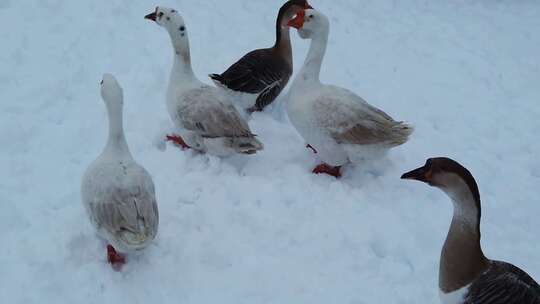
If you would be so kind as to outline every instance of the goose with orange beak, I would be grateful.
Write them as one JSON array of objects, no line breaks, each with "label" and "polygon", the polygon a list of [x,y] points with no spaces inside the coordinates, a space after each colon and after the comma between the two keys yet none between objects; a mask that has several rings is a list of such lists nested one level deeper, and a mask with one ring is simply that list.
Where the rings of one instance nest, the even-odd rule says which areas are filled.
[{"label": "goose with orange beak", "polygon": [[300,11],[295,18],[288,22],[289,26],[296,28],[301,38],[312,40],[309,52],[302,68],[294,80],[291,88],[287,111],[291,122],[299,133],[314,150],[323,162],[312,171],[317,174],[324,173],[340,178],[342,166],[352,163],[362,164],[381,157],[391,148],[401,145],[407,142],[413,130],[412,126],[400,121],[396,121],[383,111],[371,105],[354,93],[346,89],[331,85],[321,84],[320,79],[320,73],[323,60],[326,52],[330,25],[328,18],[319,11],[312,9]]},{"label": "goose with orange beak", "polygon": [[312,8],[307,0],[290,0],[285,3],[279,11],[276,23],[276,40],[274,45],[270,48],[258,49],[247,54],[221,74],[211,74],[210,76],[217,85],[226,89],[239,99],[240,106],[249,112],[262,111],[275,100],[286,86],[293,72],[293,65],[292,50],[289,31],[287,24],[296,14],[304,9]]}]

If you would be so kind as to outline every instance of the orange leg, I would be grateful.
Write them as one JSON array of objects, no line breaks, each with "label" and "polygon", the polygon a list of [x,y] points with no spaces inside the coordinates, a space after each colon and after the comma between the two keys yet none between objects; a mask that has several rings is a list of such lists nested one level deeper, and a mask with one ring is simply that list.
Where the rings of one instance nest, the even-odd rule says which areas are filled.
[{"label": "orange leg", "polygon": [[191,147],[185,143],[181,136],[177,135],[167,135],[166,138],[167,141],[171,141],[172,142],[176,145],[182,149],[190,149]]},{"label": "orange leg", "polygon": [[323,163],[314,168],[313,173],[316,174],[325,174],[338,178],[342,177],[342,175],[340,171],[341,167],[341,166],[334,167]]},{"label": "orange leg", "polygon": [[107,245],[107,259],[109,263],[113,268],[114,270],[119,271],[121,270],[122,266],[126,263],[125,256],[117,252],[115,248],[111,245]]}]

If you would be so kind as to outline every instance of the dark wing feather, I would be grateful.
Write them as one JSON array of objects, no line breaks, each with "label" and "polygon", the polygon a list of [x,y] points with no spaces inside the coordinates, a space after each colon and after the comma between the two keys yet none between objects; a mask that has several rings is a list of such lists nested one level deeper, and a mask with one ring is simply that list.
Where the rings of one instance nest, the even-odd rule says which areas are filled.
[{"label": "dark wing feather", "polygon": [[490,269],[485,273],[474,283],[470,287],[469,292],[465,299],[465,304],[540,304],[540,286],[526,273],[517,267],[508,263],[493,261]]},{"label": "dark wing feather", "polygon": [[280,94],[288,83],[290,76],[285,74],[275,77],[281,77],[272,84],[267,87],[258,97],[255,104],[255,110],[263,110],[267,106],[273,102]]},{"label": "dark wing feather", "polygon": [[261,109],[273,102],[287,84],[292,72],[292,66],[288,63],[272,49],[261,49],[249,53],[233,65],[221,75],[210,75],[211,78],[231,90],[251,94],[260,94],[256,103],[256,107]]}]

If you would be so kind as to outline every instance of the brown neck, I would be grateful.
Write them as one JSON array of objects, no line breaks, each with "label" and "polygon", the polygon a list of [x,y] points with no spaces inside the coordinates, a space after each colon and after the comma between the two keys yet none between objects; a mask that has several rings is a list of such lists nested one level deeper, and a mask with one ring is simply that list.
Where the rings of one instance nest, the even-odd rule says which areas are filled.
[{"label": "brown neck", "polygon": [[292,48],[290,38],[290,29],[287,24],[293,16],[292,12],[289,9],[285,10],[282,8],[279,13],[276,23],[276,41],[273,47],[273,49],[279,53],[283,57],[292,63]]},{"label": "brown neck", "polygon": [[446,191],[452,199],[454,203],[454,214],[450,228],[441,255],[439,277],[439,285],[441,290],[446,293],[458,290],[468,285],[481,274],[486,271],[489,265],[489,260],[484,256],[481,246],[480,219],[481,215],[480,202],[475,201],[475,197],[469,190],[457,191]]}]

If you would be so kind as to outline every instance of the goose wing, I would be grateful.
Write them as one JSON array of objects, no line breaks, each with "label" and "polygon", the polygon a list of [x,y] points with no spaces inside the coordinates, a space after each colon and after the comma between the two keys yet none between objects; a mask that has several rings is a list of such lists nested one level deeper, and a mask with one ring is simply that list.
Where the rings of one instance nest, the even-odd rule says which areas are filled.
[{"label": "goose wing", "polygon": [[540,304],[540,286],[525,272],[512,264],[495,261],[487,272],[482,275],[476,282],[472,284],[466,297],[464,304]]},{"label": "goose wing", "polygon": [[283,60],[283,59],[270,49],[264,49],[251,52],[246,55],[227,70],[221,75],[215,74],[209,75],[215,82],[232,90],[250,94],[261,94],[257,100],[256,106],[261,109],[272,102],[277,97],[287,84],[292,72],[292,67]]},{"label": "goose wing", "polygon": [[185,96],[186,100],[178,110],[178,114],[183,124],[186,129],[197,133],[204,137],[210,138],[229,137],[254,137],[255,135],[251,133],[249,126],[232,104],[221,99],[217,90],[209,86],[203,86],[203,87],[193,90]]},{"label": "goose wing", "polygon": [[129,240],[137,240],[144,242],[154,238],[157,232],[159,221],[158,209],[153,185],[142,184],[134,186],[110,188],[99,200],[89,202],[90,213],[98,229],[103,229],[113,235],[130,235],[135,237],[129,238],[122,238],[130,245],[142,245],[140,244],[129,244]]},{"label": "goose wing", "polygon": [[[384,112],[370,105],[364,100],[353,93],[340,88],[332,88],[332,89],[318,97],[314,105],[318,123],[329,132],[332,137],[339,143],[344,144],[369,145],[386,144],[391,146],[402,144],[406,139],[412,130],[409,126],[395,120]],[[406,134],[400,134],[402,130]],[[411,129],[409,133],[406,129]]]}]

